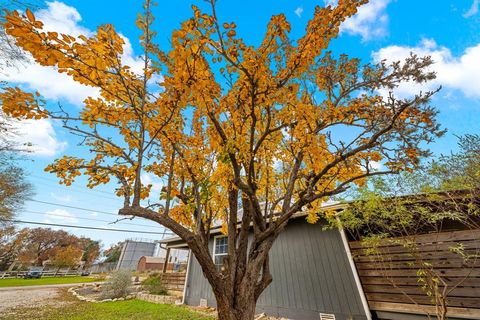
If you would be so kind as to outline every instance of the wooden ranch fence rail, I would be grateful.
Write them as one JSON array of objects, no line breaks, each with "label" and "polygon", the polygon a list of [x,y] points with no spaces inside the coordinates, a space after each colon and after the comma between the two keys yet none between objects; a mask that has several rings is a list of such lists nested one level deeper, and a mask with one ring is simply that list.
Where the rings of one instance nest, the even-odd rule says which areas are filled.
[{"label": "wooden ranch fence rail", "polygon": [[[45,271],[42,271],[42,277],[48,277],[67,276],[78,276],[81,272],[80,270],[80,272],[76,270],[49,270]],[[5,272],[0,272],[0,279],[17,278],[23,278],[24,276],[28,271],[3,271]]]},{"label": "wooden ranch fence rail", "polygon": [[[376,247],[374,255],[358,241],[350,242],[351,251],[369,305],[372,310],[415,313],[435,313],[430,297],[422,290],[417,273],[419,269],[418,259],[412,257],[411,250],[401,245],[396,245],[388,241]],[[447,288],[453,289],[447,296],[448,316],[464,316],[480,318],[480,230],[467,230],[463,231],[445,232],[433,234],[417,235],[410,240],[417,244],[418,251],[424,262],[431,263],[434,269],[447,284]],[[467,261],[459,254],[452,251],[452,247],[463,246],[465,254],[471,256]],[[398,238],[392,240],[402,240]]]}]

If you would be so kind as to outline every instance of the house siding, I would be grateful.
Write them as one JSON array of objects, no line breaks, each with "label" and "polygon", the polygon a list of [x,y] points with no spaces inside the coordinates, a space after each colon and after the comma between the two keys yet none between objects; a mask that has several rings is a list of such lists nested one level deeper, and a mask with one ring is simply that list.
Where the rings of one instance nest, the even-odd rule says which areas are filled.
[{"label": "house siding", "polygon": [[[334,313],[337,320],[358,319],[367,319],[360,298],[341,238],[338,230],[323,231],[321,226],[308,224],[302,218],[290,222],[284,231],[279,235],[270,252],[270,265],[273,281],[260,297],[257,304],[257,312],[264,312],[270,315],[285,317],[292,319],[319,320],[319,313]],[[197,260],[192,257],[185,297],[185,303],[189,305],[199,305],[201,299],[207,299],[209,306],[216,306],[215,298],[208,282],[205,278]],[[213,240],[210,240],[210,251],[213,246]]]}]

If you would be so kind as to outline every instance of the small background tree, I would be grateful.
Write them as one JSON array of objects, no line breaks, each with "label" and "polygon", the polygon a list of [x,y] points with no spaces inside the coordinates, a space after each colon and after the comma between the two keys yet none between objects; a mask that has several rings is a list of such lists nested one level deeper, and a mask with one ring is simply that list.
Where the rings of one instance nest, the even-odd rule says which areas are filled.
[{"label": "small background tree", "polygon": [[[460,152],[442,156],[411,173],[405,173],[395,178],[373,180],[369,185],[352,193],[352,198],[358,200],[350,204],[339,216],[342,226],[351,232],[354,238],[364,242],[365,252],[377,266],[382,275],[396,291],[401,292],[411,303],[419,304],[414,295],[402,285],[402,280],[388,275],[396,268],[391,260],[395,253],[389,252],[389,246],[401,246],[405,248],[409,256],[403,267],[415,270],[417,277],[417,287],[431,299],[431,304],[435,306],[437,312],[427,315],[441,320],[448,319],[448,296],[470,276],[453,279],[443,272],[444,265],[435,260],[430,251],[422,249],[423,242],[416,241],[421,234],[430,234],[433,241],[442,233],[451,230],[480,229],[479,183],[480,179],[480,138],[473,134],[459,138]],[[460,241],[449,246],[449,251],[460,261],[463,268],[470,269],[480,264],[480,248],[473,248]],[[336,225],[339,221],[334,219],[330,221]]]},{"label": "small background tree", "polygon": [[79,245],[82,251],[82,255],[81,260],[83,262],[83,266],[84,268],[88,268],[92,266],[92,265],[97,259],[100,255],[100,243],[99,241],[95,241],[91,239],[83,237],[82,236],[79,240]]},{"label": "small background tree", "polygon": [[105,258],[104,262],[109,263],[111,263],[118,262],[118,261],[120,257],[124,242],[120,242],[118,243],[113,245],[104,251],[103,256],[104,254]]}]

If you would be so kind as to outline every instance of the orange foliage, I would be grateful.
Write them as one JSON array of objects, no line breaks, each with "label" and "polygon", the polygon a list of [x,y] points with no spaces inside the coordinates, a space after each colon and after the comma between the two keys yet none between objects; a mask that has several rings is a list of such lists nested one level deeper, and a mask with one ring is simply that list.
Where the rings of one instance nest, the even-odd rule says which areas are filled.
[{"label": "orange foliage", "polygon": [[[111,25],[99,26],[95,35],[77,37],[42,30],[43,24],[29,11],[22,15],[15,11],[7,13],[5,29],[21,48],[31,53],[36,62],[44,66],[54,66],[81,84],[100,88],[100,97],[85,99],[82,111],[76,116],[46,110],[35,95],[10,87],[0,93],[4,112],[13,117],[36,118],[48,117],[64,120],[67,128],[85,138],[83,144],[91,150],[92,158],[84,159],[66,156],[47,167],[47,171],[55,173],[68,186],[82,173],[89,177],[89,187],[107,183],[113,178],[121,183],[116,195],[126,197],[125,206],[137,207],[141,200],[154,196],[159,200],[157,212],[167,214],[179,224],[196,230],[207,229],[220,220],[226,223],[229,210],[236,210],[235,201],[228,200],[228,195],[238,189],[246,197],[245,201],[258,211],[262,202],[269,209],[287,217],[309,205],[308,222],[315,222],[322,201],[345,190],[350,183],[363,184],[373,172],[371,162],[383,162],[386,173],[413,168],[427,152],[419,147],[420,142],[429,141],[441,133],[435,121],[436,111],[427,105],[431,92],[406,100],[379,96],[379,88],[392,89],[406,79],[421,83],[434,77],[424,69],[432,62],[427,58],[412,57],[403,65],[360,65],[360,60],[341,55],[337,59],[325,49],[338,34],[341,23],[354,14],[366,0],[340,0],[336,6],[317,7],[301,39],[290,39],[290,25],[284,15],[272,16],[263,40],[256,48],[237,36],[236,23],[220,23],[213,5],[211,13],[205,13],[193,5],[193,17],[183,22],[178,30],[173,31],[170,50],[164,53],[154,43],[155,32],[151,28],[153,18],[148,0],[136,24],[142,30],[141,41],[145,66],[141,74],[134,73],[121,59],[124,41]],[[152,195],[152,185],[142,184],[142,176],[145,172],[156,176],[167,184],[160,194]],[[164,78],[159,87],[151,82],[154,75]]]}]

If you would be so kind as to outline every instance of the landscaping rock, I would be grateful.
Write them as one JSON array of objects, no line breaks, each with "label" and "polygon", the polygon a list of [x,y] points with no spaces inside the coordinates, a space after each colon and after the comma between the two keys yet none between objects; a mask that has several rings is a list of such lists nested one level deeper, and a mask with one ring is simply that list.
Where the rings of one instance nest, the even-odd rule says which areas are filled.
[{"label": "landscaping rock", "polygon": [[156,295],[144,293],[140,293],[138,294],[137,295],[137,299],[149,302],[161,304],[175,304],[178,299],[178,297],[163,295]]}]

